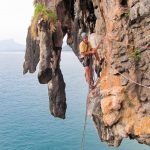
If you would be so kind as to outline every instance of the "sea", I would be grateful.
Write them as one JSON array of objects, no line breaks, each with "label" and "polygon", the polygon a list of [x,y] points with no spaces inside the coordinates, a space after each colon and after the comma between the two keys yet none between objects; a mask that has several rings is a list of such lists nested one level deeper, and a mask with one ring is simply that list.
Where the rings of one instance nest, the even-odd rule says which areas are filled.
[{"label": "sea", "polygon": [[[84,76],[84,70],[82,66],[79,62],[75,55],[71,52],[62,52],[61,64],[61,68],[63,73],[66,84],[67,110],[66,115],[66,119],[64,120],[56,118],[50,115],[49,109],[48,90],[47,85],[43,85],[39,84],[37,77],[37,71],[33,74],[29,74],[23,75],[24,52],[0,52],[0,150],[81,150],[80,148],[81,142],[84,123],[86,97],[88,92],[87,87]],[[134,140],[125,139],[119,148],[108,147],[106,143],[100,141],[94,125],[90,118],[88,118],[87,123],[85,137],[85,141],[84,150],[150,150],[150,147],[145,145],[139,144]]]}]

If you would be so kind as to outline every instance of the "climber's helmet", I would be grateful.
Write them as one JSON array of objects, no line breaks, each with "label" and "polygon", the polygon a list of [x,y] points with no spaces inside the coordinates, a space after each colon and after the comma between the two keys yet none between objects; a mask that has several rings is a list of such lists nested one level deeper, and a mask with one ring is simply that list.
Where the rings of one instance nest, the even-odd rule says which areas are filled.
[{"label": "climber's helmet", "polygon": [[88,37],[86,33],[84,31],[81,35],[82,39],[84,39]]},{"label": "climber's helmet", "polygon": [[87,43],[88,41],[88,36],[84,31],[81,35],[83,41]]}]

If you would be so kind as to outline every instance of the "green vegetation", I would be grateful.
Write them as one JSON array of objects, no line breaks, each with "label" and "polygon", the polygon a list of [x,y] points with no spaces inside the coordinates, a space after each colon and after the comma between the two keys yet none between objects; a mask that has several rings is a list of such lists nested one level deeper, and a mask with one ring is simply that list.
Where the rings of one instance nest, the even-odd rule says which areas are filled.
[{"label": "green vegetation", "polygon": [[57,16],[56,13],[50,10],[46,10],[46,7],[40,3],[37,4],[35,0],[36,5],[33,18],[32,20],[31,29],[31,34],[33,38],[34,36],[34,39],[37,35],[37,24],[39,19],[41,18],[45,19],[43,20],[49,23],[47,24],[49,24],[53,27],[53,31],[54,31],[54,27],[57,20]]},{"label": "green vegetation", "polygon": [[101,108],[98,113],[101,118],[103,115]]},{"label": "green vegetation", "polygon": [[132,101],[129,97],[128,92],[126,89],[124,92],[124,97],[127,102],[129,107],[132,107],[133,105]]},{"label": "green vegetation", "polygon": [[135,48],[132,54],[133,58],[134,58],[135,62],[139,62],[141,59],[141,53],[139,48]]},{"label": "green vegetation", "polygon": [[125,11],[121,16],[121,18],[124,17],[127,19],[129,19],[130,15],[130,11],[131,10],[127,9]]},{"label": "green vegetation", "polygon": [[56,13],[50,10],[46,10],[46,7],[43,5],[39,3],[38,5],[37,3],[34,13],[34,18],[38,17],[40,14],[41,18],[42,16],[44,20],[50,22],[56,22],[57,21],[57,17]]},{"label": "green vegetation", "polygon": [[123,15],[127,18],[129,18],[130,14],[130,12],[128,12]]}]

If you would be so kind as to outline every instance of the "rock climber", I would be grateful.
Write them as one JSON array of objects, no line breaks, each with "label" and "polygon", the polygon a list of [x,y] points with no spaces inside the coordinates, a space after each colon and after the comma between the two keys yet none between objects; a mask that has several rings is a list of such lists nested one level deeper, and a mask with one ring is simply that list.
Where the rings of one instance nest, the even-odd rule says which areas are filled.
[{"label": "rock climber", "polygon": [[99,47],[99,44],[96,48],[92,48],[88,40],[88,37],[86,33],[84,31],[81,35],[82,40],[79,46],[80,56],[80,60],[82,63],[85,69],[85,75],[86,81],[88,84],[89,85],[89,89],[93,89],[94,87],[93,75],[92,62],[92,55],[95,55],[97,56],[95,57],[99,57],[96,54],[98,53],[96,52]]}]

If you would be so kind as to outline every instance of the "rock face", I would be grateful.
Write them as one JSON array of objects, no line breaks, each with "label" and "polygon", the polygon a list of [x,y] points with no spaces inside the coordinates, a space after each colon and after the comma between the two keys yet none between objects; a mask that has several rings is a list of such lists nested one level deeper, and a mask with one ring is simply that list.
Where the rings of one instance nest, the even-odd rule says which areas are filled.
[{"label": "rock face", "polygon": [[[36,70],[36,67],[39,61],[39,69],[38,78],[40,83],[44,84],[48,84],[49,95],[50,99],[50,108],[51,114],[57,117],[65,118],[66,105],[65,84],[59,65],[61,54],[61,49],[63,37],[67,34],[67,42],[73,50],[77,57],[79,54],[79,49],[80,35],[83,31],[89,33],[89,41],[94,49],[100,41],[101,45],[97,52],[100,58],[104,58],[100,80],[97,81],[96,86],[88,95],[88,115],[92,118],[94,122],[101,140],[107,142],[109,146],[119,146],[123,138],[128,138],[135,139],[140,143],[150,145],[150,43],[150,0],[77,0],[38,0],[37,3],[43,4],[47,10],[53,10],[57,15],[57,21],[55,25],[55,31],[51,30],[52,26],[49,26],[48,22],[41,17],[37,25],[38,33],[38,37],[35,39],[31,38],[30,27],[27,38],[27,47],[24,66],[24,74],[28,71],[32,73]],[[94,57],[95,65],[100,65],[100,62],[96,62]]]},{"label": "rock face", "polygon": [[[150,30],[150,1],[146,0],[142,0],[134,1],[133,0],[127,1],[120,0],[116,1],[110,0],[108,4],[107,1],[104,0],[100,2],[95,2],[94,5],[97,5],[100,10],[97,14],[96,29],[95,27],[96,32],[100,37],[101,39],[105,39],[103,43],[103,47],[100,51],[101,55],[104,55],[105,59],[105,63],[102,70],[100,80],[98,81],[96,89],[95,89],[89,93],[89,114],[94,121],[100,137],[102,141],[106,141],[110,146],[119,146],[123,138],[137,139],[140,143],[144,143],[150,145],[150,112],[149,108],[150,100],[149,102],[150,96],[150,84],[149,76],[150,78],[149,69],[150,65],[149,63],[150,57],[149,48],[150,36],[149,38]],[[105,25],[104,35],[102,35],[101,29]],[[105,20],[97,19],[101,16],[100,11],[104,19]],[[100,88],[98,95],[96,90]]]},{"label": "rock face", "polygon": [[23,71],[24,74],[28,72],[29,71],[30,73],[34,73],[36,71],[36,67],[39,61],[39,56],[40,50],[39,45],[39,41],[32,39],[31,34],[31,29],[29,26],[26,42],[26,50],[25,57],[25,61],[23,65],[24,70]]}]

